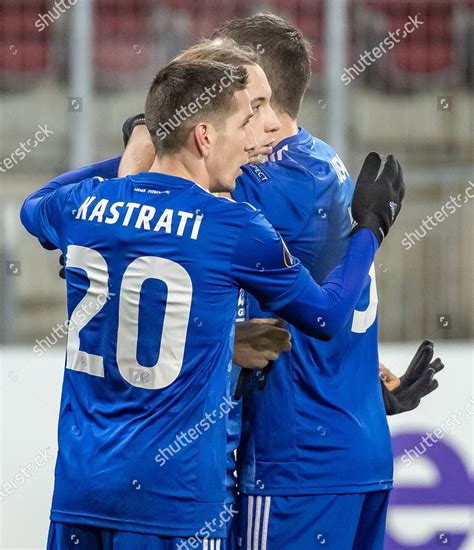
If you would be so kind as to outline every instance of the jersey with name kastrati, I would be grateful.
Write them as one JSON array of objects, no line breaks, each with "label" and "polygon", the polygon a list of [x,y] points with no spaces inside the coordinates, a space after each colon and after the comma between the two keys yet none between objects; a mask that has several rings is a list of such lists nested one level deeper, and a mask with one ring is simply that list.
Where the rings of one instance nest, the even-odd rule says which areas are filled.
[{"label": "jersey with name kastrati", "polygon": [[[392,458],[389,433],[381,392],[378,370],[377,329],[377,298],[373,265],[354,313],[341,332],[328,342],[311,339],[291,325],[287,327],[292,335],[292,351],[281,354],[266,377],[266,384],[262,390],[261,374],[253,372],[252,383],[244,398],[243,430],[238,456],[239,487],[244,493],[278,495],[364,492],[390,488],[392,484]],[[279,143],[267,163],[246,165],[233,195],[236,201],[245,201],[260,209],[283,238],[291,253],[300,259],[317,281],[321,281],[346,253],[351,225],[349,210],[354,186],[344,165],[333,149],[301,128],[298,134]],[[251,295],[249,299],[249,318],[266,316]],[[324,317],[316,322],[325,323]]]},{"label": "jersey with name kastrati", "polygon": [[76,184],[65,184],[63,180],[53,180],[26,199],[21,214],[22,222],[46,249],[60,249],[66,256],[68,340],[59,422],[59,443],[51,517],[53,521],[172,536],[193,536],[207,525],[211,537],[224,537],[228,527],[220,518],[225,511],[226,431],[227,417],[232,408],[230,388],[234,326],[240,288],[254,293],[264,308],[275,312],[293,300],[313,281],[297,259],[287,266],[282,240],[259,212],[250,206],[215,196],[189,180],[157,173],[146,173],[120,179],[91,178]]}]

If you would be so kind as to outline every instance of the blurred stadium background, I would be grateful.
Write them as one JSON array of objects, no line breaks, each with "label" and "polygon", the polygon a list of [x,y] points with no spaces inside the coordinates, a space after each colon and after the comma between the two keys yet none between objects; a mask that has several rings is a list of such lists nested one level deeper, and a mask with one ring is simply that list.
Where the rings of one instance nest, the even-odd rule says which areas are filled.
[{"label": "blurred stadium background", "polygon": [[[175,0],[0,0],[0,176],[0,345],[3,351],[1,397],[2,435],[0,483],[11,478],[20,465],[34,458],[37,449],[54,444],[63,341],[40,361],[31,351],[37,340],[45,337],[65,316],[64,282],[58,278],[57,252],[45,253],[20,225],[18,211],[25,196],[60,171],[119,154],[122,148],[120,125],[131,114],[142,111],[145,94],[154,73],[176,53],[227,20],[261,10],[275,12],[293,21],[314,44],[313,79],[298,123],[334,146],[354,177],[367,151],[393,152],[402,160],[408,192],[400,220],[376,261],[382,358],[399,373],[416,348],[415,341],[428,337],[439,343],[448,371],[442,374],[442,387],[426,406],[392,424],[395,437],[426,432],[466,405],[473,394],[473,215],[474,180],[473,169],[474,1],[463,0]],[[474,549],[473,480],[472,412],[466,421],[444,439],[458,459],[440,459],[449,474],[447,484],[460,488],[447,498],[439,482],[437,492],[425,488],[445,475],[431,465],[407,482],[424,484],[426,497],[395,496],[388,545],[391,550],[445,548]],[[0,504],[0,548],[42,547],[53,466],[49,462],[37,477]],[[411,20],[423,22],[390,50],[364,67],[359,57]],[[408,527],[396,516],[398,506],[425,506]],[[45,138],[23,156],[16,152],[29,137],[33,143],[37,131]],[[442,207],[460,193],[459,206],[441,217]],[[340,77],[349,73],[357,76],[346,86]],[[32,529],[24,529],[27,517],[36,516]]]}]

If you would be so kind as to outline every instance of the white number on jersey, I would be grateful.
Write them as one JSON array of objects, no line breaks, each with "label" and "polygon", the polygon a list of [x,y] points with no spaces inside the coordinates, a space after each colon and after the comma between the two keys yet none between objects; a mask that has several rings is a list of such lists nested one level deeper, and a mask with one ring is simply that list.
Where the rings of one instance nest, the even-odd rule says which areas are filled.
[{"label": "white number on jersey", "polygon": [[[133,386],[149,389],[159,389],[170,385],[178,376],[181,371],[191,306],[193,287],[188,273],[181,265],[167,259],[145,255],[134,260],[125,271],[120,289],[120,298],[117,344],[117,362],[121,376]],[[90,248],[68,245],[66,267],[83,268],[90,282],[88,290],[71,315],[71,321],[68,325],[68,338],[66,368],[87,373],[94,376],[104,377],[103,357],[80,350],[80,333],[92,318],[100,312],[109,296],[108,289],[108,268],[105,260],[100,253]],[[138,341],[138,322],[140,294],[143,283],[150,278],[163,281],[167,287],[167,300],[163,323],[159,359],[152,368],[143,367],[137,363],[136,356]],[[94,314],[87,318],[82,311],[84,306],[95,304]],[[105,297],[102,304],[98,297]]]},{"label": "white number on jersey", "polygon": [[362,311],[356,309],[354,312],[352,326],[351,330],[356,333],[365,333],[375,321],[377,313],[377,307],[378,301],[375,276],[375,267],[373,262],[372,264],[369,273],[370,280],[369,303],[366,309]]},{"label": "white number on jersey", "polygon": [[330,159],[330,162],[336,172],[338,179],[341,184],[349,177],[349,174],[345,166],[342,161],[338,155],[335,155],[334,157]]}]

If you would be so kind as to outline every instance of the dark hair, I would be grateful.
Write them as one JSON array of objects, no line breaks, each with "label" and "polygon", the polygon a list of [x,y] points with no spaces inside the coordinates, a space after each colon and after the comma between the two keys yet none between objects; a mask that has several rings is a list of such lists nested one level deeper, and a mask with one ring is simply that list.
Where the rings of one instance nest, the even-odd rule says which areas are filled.
[{"label": "dark hair", "polygon": [[246,89],[248,78],[247,69],[229,64],[211,61],[188,62],[173,61],[162,69],[154,79],[147,96],[145,107],[145,118],[156,152],[159,156],[176,152],[184,146],[191,131],[197,123],[207,120],[220,128],[230,114],[234,113],[237,106],[234,96],[234,92]]},{"label": "dark hair", "polygon": [[173,60],[190,62],[203,61],[212,61],[230,64],[235,66],[254,65],[258,64],[258,55],[251,47],[245,46],[239,46],[233,39],[223,39],[219,38],[214,40],[204,39],[193,46],[182,52]]},{"label": "dark hair", "polygon": [[284,19],[274,14],[268,13],[258,13],[248,17],[227,22],[213,33],[212,38],[232,39],[239,44],[252,47],[258,54],[258,62],[265,72],[272,90],[272,103],[279,111],[288,113],[294,120],[297,116],[311,76],[311,45],[301,32]]}]

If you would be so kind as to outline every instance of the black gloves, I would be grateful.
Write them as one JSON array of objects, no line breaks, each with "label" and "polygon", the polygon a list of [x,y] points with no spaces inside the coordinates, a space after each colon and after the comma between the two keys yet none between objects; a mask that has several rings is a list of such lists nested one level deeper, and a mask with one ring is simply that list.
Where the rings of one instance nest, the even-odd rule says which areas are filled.
[{"label": "black gloves", "polygon": [[131,135],[133,130],[135,126],[145,124],[145,116],[142,112],[140,114],[129,117],[124,123],[122,127],[122,132],[123,136],[124,146],[126,148]]},{"label": "black gloves", "polygon": [[63,254],[62,253],[59,257],[59,263],[61,266],[61,267],[59,271],[59,277],[63,279],[66,279],[65,272],[65,258]]},{"label": "black gloves", "polygon": [[386,414],[391,415],[397,414],[415,409],[419,404],[422,398],[435,390],[438,386],[438,381],[434,379],[434,375],[443,369],[444,365],[438,357],[431,363],[434,351],[432,341],[425,340],[419,347],[406,372],[400,379],[400,386],[393,391],[389,391],[382,382],[382,390]]},{"label": "black gloves", "polygon": [[351,234],[364,227],[372,230],[376,236],[380,245],[399,213],[405,193],[402,170],[400,165],[393,155],[388,156],[381,174],[377,177],[381,164],[381,158],[376,152],[371,152],[365,160],[358,177],[352,201],[353,228]]}]

